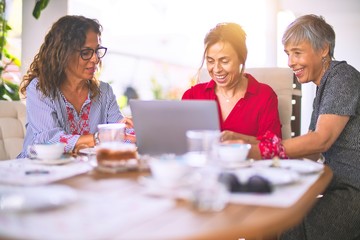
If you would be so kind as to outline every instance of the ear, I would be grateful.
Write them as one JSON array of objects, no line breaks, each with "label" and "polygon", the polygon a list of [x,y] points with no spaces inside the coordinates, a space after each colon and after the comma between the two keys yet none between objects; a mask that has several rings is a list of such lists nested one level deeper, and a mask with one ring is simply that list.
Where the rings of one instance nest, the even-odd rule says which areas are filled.
[{"label": "ear", "polygon": [[327,44],[324,44],[324,46],[321,51],[321,55],[323,58],[329,55],[330,51],[330,47],[329,44],[325,43]]}]

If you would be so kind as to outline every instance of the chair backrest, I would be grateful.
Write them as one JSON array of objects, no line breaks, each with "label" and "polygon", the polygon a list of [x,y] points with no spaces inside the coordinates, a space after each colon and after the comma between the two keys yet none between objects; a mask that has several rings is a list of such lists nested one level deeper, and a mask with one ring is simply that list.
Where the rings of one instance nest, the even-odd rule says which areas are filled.
[{"label": "chair backrest", "polygon": [[25,104],[20,101],[10,101],[0,100],[0,160],[10,159],[14,159],[22,150],[25,133],[26,109]]},{"label": "chair backrest", "polygon": [[275,68],[247,68],[245,72],[250,74],[255,77],[258,81],[269,85],[274,90],[278,97],[278,106],[281,124],[282,124],[282,138],[285,139],[291,138],[291,124],[292,110],[293,80],[293,71],[289,68]]},{"label": "chair backrest", "polygon": [[[285,139],[291,138],[291,127],[292,107],[293,83],[293,71],[289,68],[280,68],[276,67],[270,68],[246,68],[245,72],[250,74],[255,77],[258,81],[269,85],[274,90],[278,97],[278,104],[280,119],[282,126],[282,138]],[[205,68],[200,73],[200,82],[207,81],[211,78]]]}]

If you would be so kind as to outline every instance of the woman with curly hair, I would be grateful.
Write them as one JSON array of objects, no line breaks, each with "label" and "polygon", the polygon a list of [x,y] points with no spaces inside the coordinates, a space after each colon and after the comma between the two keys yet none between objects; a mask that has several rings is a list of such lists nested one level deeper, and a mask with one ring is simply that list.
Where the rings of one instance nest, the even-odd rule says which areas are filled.
[{"label": "woman with curly hair", "polygon": [[[91,19],[81,16],[75,16],[67,15],[59,19],[52,26],[22,81],[20,91],[26,98],[27,117],[26,134],[24,141],[23,150],[17,158],[27,157],[27,149],[29,145],[43,143],[52,143],[61,142],[66,143],[64,152],[72,152],[84,146],[91,147],[98,143],[97,124],[124,122],[128,128],[132,128],[132,121],[124,117],[121,113],[111,86],[107,83],[97,80],[95,74],[103,58],[107,52],[107,48],[101,45],[101,35],[102,27],[96,19]],[[135,143],[135,136],[126,135],[124,140]]]}]

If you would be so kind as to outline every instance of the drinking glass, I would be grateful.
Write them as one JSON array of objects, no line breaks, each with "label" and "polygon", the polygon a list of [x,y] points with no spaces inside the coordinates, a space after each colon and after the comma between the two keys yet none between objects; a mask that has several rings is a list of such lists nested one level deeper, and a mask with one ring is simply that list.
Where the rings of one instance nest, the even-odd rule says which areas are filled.
[{"label": "drinking glass", "polygon": [[229,193],[227,187],[224,182],[221,182],[219,178],[220,171],[214,167],[206,166],[198,169],[196,173],[198,177],[193,177],[195,180],[192,187],[192,201],[193,205],[198,211],[207,212],[221,211],[225,208],[228,202],[229,198]]},{"label": "drinking glass", "polygon": [[99,138],[101,143],[110,142],[123,142],[125,137],[125,135],[126,125],[123,123],[111,123],[109,124],[99,124],[98,127]]},{"label": "drinking glass", "polygon": [[220,137],[220,131],[216,130],[189,130],[186,132],[188,148],[188,152],[186,156],[188,160],[191,165],[202,166],[214,162],[214,147],[218,144]]},{"label": "drinking glass", "polygon": [[228,201],[228,192],[225,185],[219,181],[219,176],[220,170],[216,164],[217,160],[216,147],[219,143],[220,137],[220,131],[214,130],[190,130],[186,132],[188,144],[188,153],[185,155],[189,164],[197,167],[193,177],[194,181],[192,185],[192,203],[195,208],[200,211],[210,211],[210,212],[222,210],[226,205]]}]

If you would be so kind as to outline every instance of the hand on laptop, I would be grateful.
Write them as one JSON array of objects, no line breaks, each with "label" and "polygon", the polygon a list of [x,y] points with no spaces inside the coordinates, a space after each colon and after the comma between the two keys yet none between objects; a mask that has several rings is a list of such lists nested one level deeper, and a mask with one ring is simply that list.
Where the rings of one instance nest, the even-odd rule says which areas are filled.
[{"label": "hand on laptop", "polygon": [[133,122],[131,118],[129,117],[125,117],[119,122],[121,123],[125,123],[126,127],[125,132],[125,142],[134,143],[136,143],[136,137],[135,132],[133,126]]},{"label": "hand on laptop", "polygon": [[256,137],[243,134],[238,133],[236,132],[225,130],[221,132],[220,141],[223,142],[227,142],[236,141],[253,144],[257,144],[258,142],[256,138]]}]

